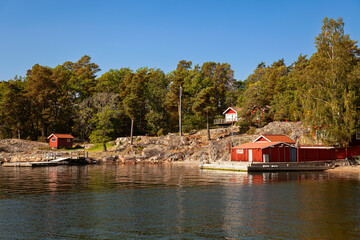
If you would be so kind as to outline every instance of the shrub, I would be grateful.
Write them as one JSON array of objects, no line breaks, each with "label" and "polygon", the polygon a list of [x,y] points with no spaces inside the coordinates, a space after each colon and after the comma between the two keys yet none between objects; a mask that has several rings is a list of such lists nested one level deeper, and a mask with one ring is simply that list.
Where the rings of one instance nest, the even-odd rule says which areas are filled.
[{"label": "shrub", "polygon": [[42,136],[41,136],[39,137],[38,137],[37,141],[40,142],[47,142],[47,138]]},{"label": "shrub", "polygon": [[254,127],[250,127],[250,128],[246,133],[246,134],[251,135],[253,135],[255,132],[256,128]]},{"label": "shrub", "polygon": [[163,136],[164,135],[164,131],[162,127],[157,133],[156,135],[159,136]]}]

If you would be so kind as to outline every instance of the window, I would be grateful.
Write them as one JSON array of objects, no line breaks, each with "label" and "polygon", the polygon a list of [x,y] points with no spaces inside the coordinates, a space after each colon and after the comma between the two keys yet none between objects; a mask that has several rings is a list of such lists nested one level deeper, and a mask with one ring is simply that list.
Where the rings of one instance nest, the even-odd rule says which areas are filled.
[{"label": "window", "polygon": [[243,149],[237,149],[236,152],[238,154],[243,154]]},{"label": "window", "polygon": [[52,138],[51,141],[52,142],[56,142],[56,138]]},{"label": "window", "polygon": [[70,142],[70,139],[67,139],[67,142]]},{"label": "window", "polygon": [[316,130],[316,138],[319,140],[326,139],[327,137],[327,135],[326,130]]},{"label": "window", "polygon": [[360,140],[360,130],[356,130],[356,140]]}]

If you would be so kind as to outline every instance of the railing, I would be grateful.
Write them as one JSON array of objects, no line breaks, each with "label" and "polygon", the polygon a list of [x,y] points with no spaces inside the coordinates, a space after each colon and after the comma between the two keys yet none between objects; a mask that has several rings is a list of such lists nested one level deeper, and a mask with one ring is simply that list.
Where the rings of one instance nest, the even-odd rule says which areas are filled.
[{"label": "railing", "polygon": [[82,151],[75,151],[71,152],[43,152],[42,160],[43,159],[48,160],[48,161],[56,159],[60,157],[67,156],[72,159],[87,158],[88,156],[88,152]]},{"label": "railing", "polygon": [[238,122],[237,121],[241,119],[239,118],[232,118],[230,119],[214,119],[214,124],[230,124],[234,122]]}]

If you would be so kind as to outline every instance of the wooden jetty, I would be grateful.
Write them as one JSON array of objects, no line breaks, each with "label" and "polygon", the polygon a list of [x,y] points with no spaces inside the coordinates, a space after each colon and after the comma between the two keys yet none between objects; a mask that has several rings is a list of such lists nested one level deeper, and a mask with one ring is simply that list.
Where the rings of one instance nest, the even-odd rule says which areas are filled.
[{"label": "wooden jetty", "polygon": [[36,167],[51,166],[68,165],[72,165],[87,164],[86,159],[88,156],[87,152],[79,151],[75,151],[77,152],[70,152],[70,156],[63,156],[63,154],[60,154],[56,152],[50,152],[44,153],[43,158],[46,161],[34,162],[11,162],[5,163],[1,166],[6,167]]},{"label": "wooden jetty", "polygon": [[334,167],[331,161],[327,162],[322,161],[320,162],[282,162],[260,163],[253,163],[249,166],[248,167],[248,171],[251,172],[255,172],[276,171],[322,171],[333,168]]},{"label": "wooden jetty", "polygon": [[243,162],[227,161],[220,161],[222,162],[205,163],[201,163],[200,166],[201,169],[222,170],[233,171],[248,171],[248,166],[251,165],[247,162]]},{"label": "wooden jetty", "polygon": [[240,171],[257,172],[280,171],[321,171],[333,168],[333,164],[329,161],[313,162],[282,162],[260,163],[241,162],[229,161],[221,161],[223,162],[205,163],[200,163],[200,169],[224,170],[231,171]]}]

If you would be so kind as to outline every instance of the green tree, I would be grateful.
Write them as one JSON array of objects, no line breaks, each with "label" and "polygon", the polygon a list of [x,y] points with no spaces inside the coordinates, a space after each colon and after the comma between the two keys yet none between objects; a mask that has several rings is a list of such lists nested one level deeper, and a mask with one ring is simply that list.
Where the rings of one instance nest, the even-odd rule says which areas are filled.
[{"label": "green tree", "polygon": [[104,92],[102,93],[98,93],[92,96],[90,100],[91,102],[93,112],[92,116],[91,121],[94,127],[90,135],[90,141],[97,143],[103,143],[103,150],[107,152],[106,142],[111,141],[111,134],[114,130],[114,126],[112,123],[112,119],[116,117],[117,113],[117,106],[118,98],[117,94]]},{"label": "green tree", "polygon": [[170,126],[168,122],[169,116],[165,108],[164,101],[168,92],[169,82],[164,73],[159,69],[153,70],[155,69],[150,69],[148,75],[148,79],[146,87],[146,92],[144,93],[146,96],[145,102],[146,106],[146,112],[145,117],[147,125],[153,133],[157,133],[161,129],[168,131]]},{"label": "green tree", "polygon": [[132,70],[128,68],[123,68],[119,69],[111,69],[100,76],[97,80],[96,92],[110,92],[119,94],[120,92],[120,86],[124,81],[126,75],[132,72]]},{"label": "green tree", "polygon": [[354,134],[358,124],[358,119],[357,108],[359,105],[359,83],[360,77],[358,73],[360,49],[356,45],[357,42],[350,39],[349,35],[344,33],[344,24],[341,18],[337,20],[325,18],[323,21],[322,31],[315,39],[316,47],[317,51],[310,58],[309,63],[304,75],[305,85],[301,95],[304,108],[304,120],[305,124],[311,126],[311,130],[325,130],[328,144],[337,144],[346,145]]},{"label": "green tree", "polygon": [[193,104],[193,111],[198,115],[204,115],[206,116],[207,136],[209,141],[211,140],[210,133],[209,118],[216,113],[217,106],[216,95],[217,93],[215,87],[208,87],[203,89],[202,89],[195,99],[194,103]]},{"label": "green tree", "polygon": [[29,128],[27,125],[28,123],[30,112],[29,104],[28,100],[25,96],[25,85],[21,77],[15,77],[15,79],[7,81],[2,83],[1,91],[0,104],[0,118],[2,123],[2,127],[3,134],[11,138],[15,135],[20,139],[26,135]]},{"label": "green tree", "polygon": [[38,130],[40,126],[41,135],[43,138],[47,137],[47,131],[49,126],[51,122],[53,111],[52,105],[56,96],[56,87],[54,82],[52,78],[52,69],[49,67],[45,67],[37,64],[32,67],[32,69],[27,71],[26,84],[26,97],[30,99],[31,103],[32,114],[32,118],[36,125],[36,129]]},{"label": "green tree", "polygon": [[300,99],[300,93],[304,85],[303,82],[303,75],[305,70],[308,65],[309,61],[306,55],[300,55],[295,63],[291,66],[291,70],[287,77],[281,79],[286,80],[282,83],[283,85],[283,90],[274,96],[274,98],[271,104],[272,109],[271,110],[274,116],[274,120],[279,121],[286,119],[293,121],[299,121],[302,117],[303,108]]},{"label": "green tree", "polygon": [[72,75],[69,81],[69,86],[73,94],[74,102],[80,102],[85,99],[89,97],[96,92],[97,81],[96,80],[96,73],[101,70],[97,64],[91,62],[91,56],[85,55],[75,63],[69,61],[64,63],[63,66],[70,71]]},{"label": "green tree", "polygon": [[[182,101],[180,102],[180,89],[184,90],[183,85],[185,80],[189,75],[191,70],[192,62],[190,61],[181,60],[178,64],[176,70],[172,71],[171,73],[167,75],[168,81],[170,82],[169,91],[166,96],[165,105],[167,110],[170,115],[170,121],[172,125],[179,126],[179,130],[179,134],[182,135],[182,128],[178,125],[182,122],[181,115],[182,110],[180,107],[180,103],[182,104],[185,99],[186,102],[186,96],[182,95]],[[175,123],[178,122],[178,124]]]},{"label": "green tree", "polygon": [[146,68],[140,68],[133,74],[127,74],[125,78],[124,83],[121,87],[120,98],[122,101],[123,107],[126,114],[131,120],[131,133],[130,131],[131,139],[131,146],[133,143],[134,123],[136,119],[138,123],[137,125],[140,132],[144,130],[143,125],[145,121],[146,110],[145,101],[146,97],[145,92],[146,94],[146,88],[148,80],[148,74],[149,70]]}]

